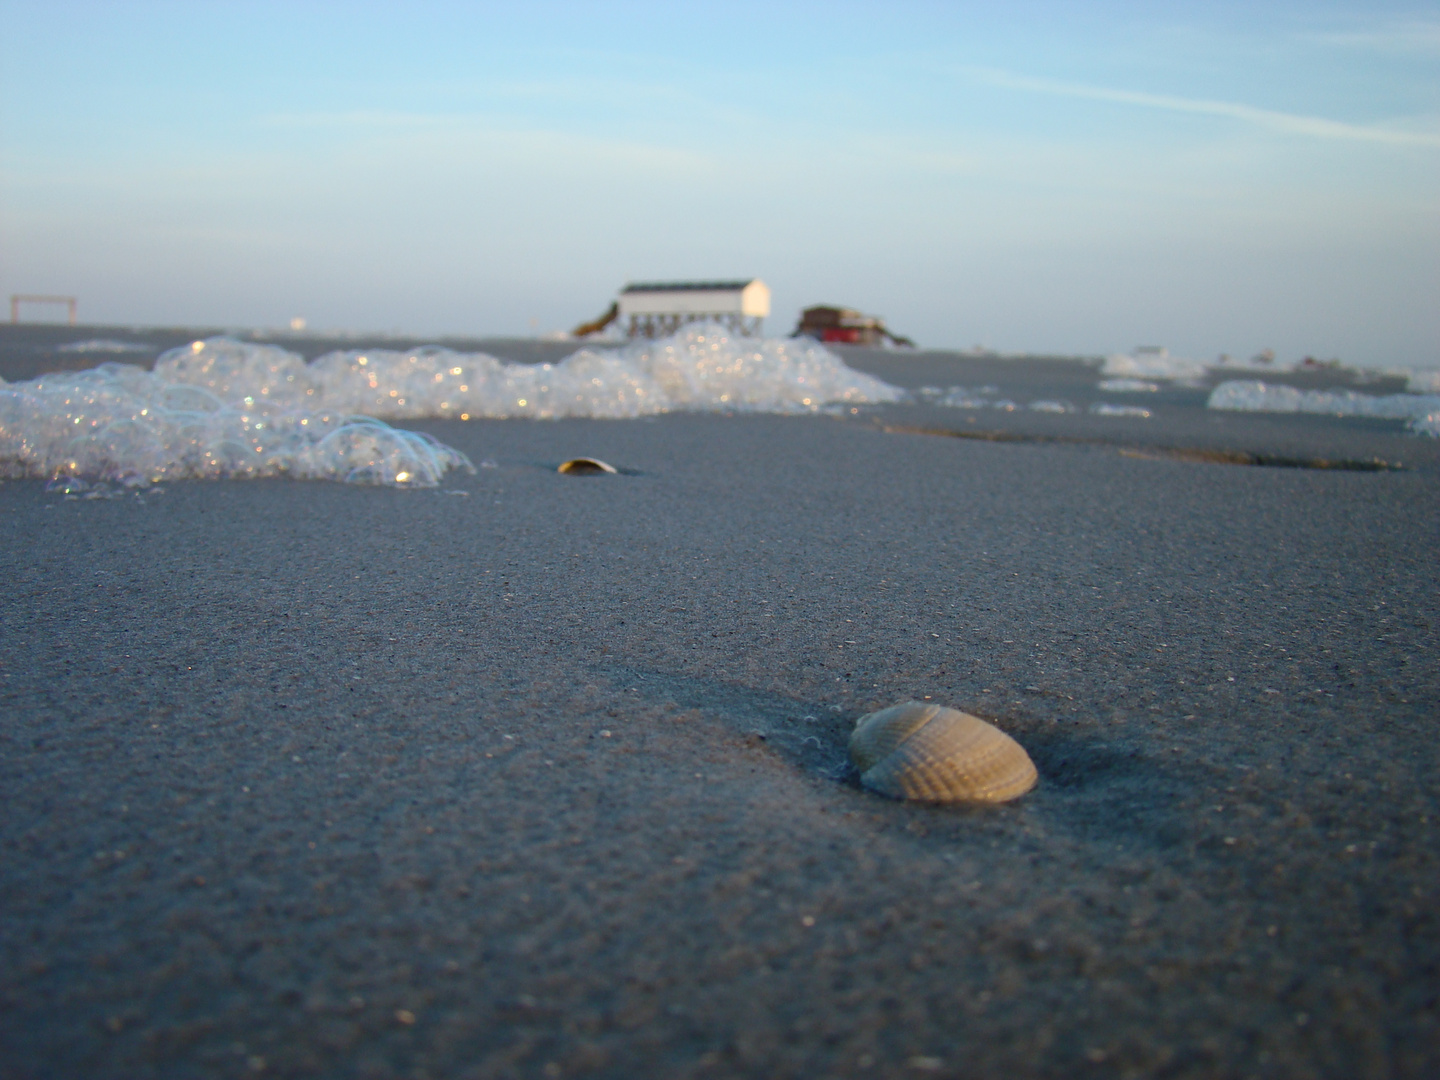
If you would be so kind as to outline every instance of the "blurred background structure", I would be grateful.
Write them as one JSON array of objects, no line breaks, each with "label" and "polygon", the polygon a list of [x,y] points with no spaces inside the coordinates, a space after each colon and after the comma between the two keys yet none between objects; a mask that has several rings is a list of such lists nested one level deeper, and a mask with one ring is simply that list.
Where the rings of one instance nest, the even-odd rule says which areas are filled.
[{"label": "blurred background structure", "polygon": [[822,342],[877,346],[887,344],[914,348],[912,339],[892,333],[879,317],[865,315],[854,309],[822,305],[807,307],[802,313],[801,319],[792,336],[811,336]]},{"label": "blurred background structure", "polygon": [[12,294],[10,298],[10,321],[14,324],[21,323],[22,311],[39,306],[44,310],[52,310],[57,306],[64,306],[66,310],[66,319],[69,325],[78,325],[78,302],[76,297],[63,295],[23,294]]},{"label": "blurred background structure", "polygon": [[764,318],[770,313],[770,288],[758,279],[629,283],[622,289],[618,299],[599,319],[581,325],[573,331],[573,336],[582,337],[599,332],[621,319],[628,337],[663,337],[674,333],[687,323],[702,321],[719,323],[735,334],[743,336],[761,336]]}]

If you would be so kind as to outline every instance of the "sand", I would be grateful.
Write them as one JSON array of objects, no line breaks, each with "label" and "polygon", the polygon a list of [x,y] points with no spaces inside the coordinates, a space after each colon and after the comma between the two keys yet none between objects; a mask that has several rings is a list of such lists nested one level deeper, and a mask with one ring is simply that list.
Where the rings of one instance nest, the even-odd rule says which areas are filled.
[{"label": "sand", "polygon": [[[138,498],[69,501],[35,481],[0,484],[2,663],[0,670],[0,1039],[8,1076],[713,1077],[1433,1076],[1440,1068],[1440,793],[1436,445],[1379,422],[1211,414],[1179,398],[1145,421],[899,407],[843,418],[669,416],[652,420],[417,424],[489,466],[433,492],[280,481],[172,484]],[[859,789],[844,757],[847,732],[864,711],[914,696],[990,717],[1030,750],[1040,785],[1019,803],[983,810],[892,803]],[[1407,463],[1406,471],[1258,467],[1169,458],[1161,450],[1198,446]],[[1078,396],[1096,377],[1075,361],[1033,361],[1011,377]],[[940,364],[958,385],[983,381],[962,356],[899,359],[848,352],[855,365]],[[631,471],[612,477],[560,477],[554,465],[585,453]],[[1006,436],[1012,441],[903,433],[900,426]]]}]

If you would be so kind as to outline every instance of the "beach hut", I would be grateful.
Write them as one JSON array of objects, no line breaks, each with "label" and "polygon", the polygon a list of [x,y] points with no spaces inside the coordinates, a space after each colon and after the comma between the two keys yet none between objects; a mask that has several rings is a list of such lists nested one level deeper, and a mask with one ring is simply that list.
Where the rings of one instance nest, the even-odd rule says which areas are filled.
[{"label": "beach hut", "polygon": [[759,278],[747,280],[631,283],[625,286],[619,295],[617,316],[624,320],[629,337],[657,337],[673,333],[686,323],[698,321],[712,321],[720,323],[738,335],[760,336],[763,321],[770,311],[770,290]]}]

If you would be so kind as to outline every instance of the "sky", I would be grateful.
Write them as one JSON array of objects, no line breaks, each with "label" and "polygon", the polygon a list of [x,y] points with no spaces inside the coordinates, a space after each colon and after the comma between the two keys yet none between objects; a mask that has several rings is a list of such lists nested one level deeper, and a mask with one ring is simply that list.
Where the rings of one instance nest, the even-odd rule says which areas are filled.
[{"label": "sky", "polygon": [[1196,359],[1263,350],[1382,365],[1440,365],[1440,3],[1058,3],[728,3],[323,3],[91,2],[0,0],[0,292],[76,294],[84,323],[277,327],[300,315],[313,327],[423,334],[526,335],[569,328],[602,312],[627,280],[761,277],[774,291],[768,333],[789,333],[804,305],[834,302],[877,314],[925,347],[1099,355],[1153,343]]}]

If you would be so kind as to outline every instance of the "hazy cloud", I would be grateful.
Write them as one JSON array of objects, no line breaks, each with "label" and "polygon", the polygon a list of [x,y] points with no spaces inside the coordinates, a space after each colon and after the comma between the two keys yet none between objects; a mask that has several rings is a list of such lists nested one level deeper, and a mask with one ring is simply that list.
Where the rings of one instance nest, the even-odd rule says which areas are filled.
[{"label": "hazy cloud", "polygon": [[1326,44],[1391,53],[1416,53],[1440,57],[1440,22],[1410,22],[1361,31],[1327,33],[1314,36],[1314,40]]},{"label": "hazy cloud", "polygon": [[1178,112],[1225,117],[1288,134],[1330,139],[1360,141],[1403,146],[1440,147],[1440,132],[1418,132],[1338,121],[1259,108],[1237,103],[1162,95],[1075,84],[1023,76],[997,70],[965,69],[974,78],[994,86],[1057,96],[1101,101]]}]

